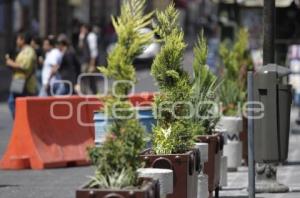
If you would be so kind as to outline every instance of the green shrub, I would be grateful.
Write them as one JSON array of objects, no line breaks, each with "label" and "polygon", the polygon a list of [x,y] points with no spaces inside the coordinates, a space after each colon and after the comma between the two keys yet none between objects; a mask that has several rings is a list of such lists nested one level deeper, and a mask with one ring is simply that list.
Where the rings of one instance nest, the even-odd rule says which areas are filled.
[{"label": "green shrub", "polygon": [[[94,147],[89,149],[89,156],[96,169],[95,177],[91,177],[92,181],[90,182],[89,187],[107,188],[114,189],[124,188],[129,186],[133,186],[137,184],[137,169],[143,166],[139,156],[145,145],[144,137],[145,130],[136,118],[137,113],[127,99],[122,97],[127,95],[131,87],[128,83],[120,83],[116,86],[115,95],[104,98],[104,108],[107,117],[111,118],[112,123],[109,129],[107,137],[104,143],[98,148]],[[108,56],[108,66],[98,68],[104,75],[116,81],[123,80],[134,82],[136,81],[136,76],[133,64],[134,58],[141,53],[143,46],[149,43],[153,37],[153,32],[142,34],[138,31],[150,24],[153,13],[143,15],[146,0],[125,0],[122,5],[120,17],[112,18],[115,29],[118,36],[118,40],[116,46]]]},{"label": "green shrub", "polygon": [[233,46],[230,46],[230,43],[226,42],[226,41],[221,44],[219,53],[221,58],[222,65],[224,69],[222,76],[224,80],[222,87],[219,94],[220,96],[220,100],[223,104],[223,111],[224,115],[233,116],[238,114],[238,105],[246,101],[247,76],[247,71],[252,69],[252,63],[247,50],[248,48],[248,42],[249,36],[247,30],[243,28],[241,28],[238,33]]},{"label": "green shrub", "polygon": [[[214,104],[206,103],[207,102],[215,102],[216,105],[218,102],[216,93],[220,86],[221,82],[219,82],[216,76],[211,72],[209,68],[206,64],[207,56],[208,53],[207,42],[202,32],[199,37],[196,45],[194,48],[194,56],[195,56],[193,64],[194,74],[192,89],[192,101],[195,107],[197,107],[198,115],[201,115],[203,117],[199,117],[195,114],[193,121],[198,125],[200,125],[200,127],[196,129],[196,135],[211,134],[213,131],[219,119],[219,115],[218,108],[216,110]],[[197,106],[198,104],[202,105]],[[204,102],[203,104],[200,103]]]},{"label": "green shrub", "polygon": [[[127,80],[131,82],[136,82],[136,75],[133,63],[134,58],[142,52],[144,46],[150,43],[153,37],[153,31],[145,34],[140,34],[139,30],[146,27],[147,25],[151,24],[151,19],[154,13],[152,12],[146,15],[143,14],[146,0],[125,0],[121,8],[121,15],[117,18],[112,17],[112,21],[118,37],[118,41],[114,49],[108,56],[107,60],[108,64],[107,68],[103,66],[99,68],[101,73],[114,80]],[[120,83],[116,88],[116,94],[127,94],[131,87],[129,84],[124,83]]]},{"label": "green shrub", "polygon": [[[162,46],[160,53],[156,57],[152,66],[151,73],[154,77],[160,89],[160,94],[155,97],[155,102],[154,111],[159,124],[154,129],[154,141],[153,149],[155,153],[160,154],[183,153],[189,150],[193,147],[193,139],[194,135],[211,133],[216,123],[217,118],[198,118],[194,112],[196,110],[187,104],[192,104],[194,107],[201,102],[209,100],[210,101],[215,99],[215,93],[217,86],[217,78],[211,73],[206,65],[207,51],[206,41],[202,34],[199,39],[197,44],[194,49],[195,59],[193,66],[194,68],[194,78],[191,78],[186,71],[184,71],[182,63],[186,46],[184,39],[184,35],[182,31],[178,26],[178,13],[172,3],[164,12],[156,11],[157,21],[155,29],[161,40]],[[212,104],[201,105],[199,111],[201,116],[212,116]]]}]

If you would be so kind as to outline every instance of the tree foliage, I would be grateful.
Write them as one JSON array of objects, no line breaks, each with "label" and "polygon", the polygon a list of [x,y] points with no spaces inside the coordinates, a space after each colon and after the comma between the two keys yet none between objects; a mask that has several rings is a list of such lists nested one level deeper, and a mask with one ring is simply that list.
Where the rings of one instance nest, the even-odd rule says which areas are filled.
[{"label": "tree foliage", "polygon": [[245,101],[246,100],[247,76],[247,71],[252,69],[252,63],[247,50],[248,48],[248,43],[249,37],[247,29],[241,28],[238,33],[233,46],[230,46],[230,43],[226,42],[226,41],[221,44],[219,53],[222,61],[222,65],[224,70],[222,75],[224,80],[222,88],[220,90],[220,99],[222,102],[224,107],[223,112],[226,115],[236,115],[238,109],[237,105]]}]

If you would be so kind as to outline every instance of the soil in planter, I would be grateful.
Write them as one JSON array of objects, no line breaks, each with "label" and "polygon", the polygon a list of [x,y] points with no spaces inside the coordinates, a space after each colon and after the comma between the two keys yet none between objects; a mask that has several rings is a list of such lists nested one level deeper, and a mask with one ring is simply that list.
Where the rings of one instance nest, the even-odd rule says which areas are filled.
[{"label": "soil in planter", "polygon": [[118,190],[103,189],[91,188],[87,188],[86,185],[81,189],[76,191],[76,198],[160,198],[159,191],[159,185],[158,181],[147,178],[144,178],[140,180],[140,184],[136,187],[131,187]]},{"label": "soil in planter", "polygon": [[167,198],[197,198],[197,177],[201,167],[195,164],[200,164],[198,159],[200,156],[197,149],[181,154],[156,155],[149,149],[142,153],[141,157],[146,164],[146,168],[158,168],[169,169],[173,170],[173,176],[174,174],[173,183],[174,181],[173,190],[173,194],[168,195]]}]

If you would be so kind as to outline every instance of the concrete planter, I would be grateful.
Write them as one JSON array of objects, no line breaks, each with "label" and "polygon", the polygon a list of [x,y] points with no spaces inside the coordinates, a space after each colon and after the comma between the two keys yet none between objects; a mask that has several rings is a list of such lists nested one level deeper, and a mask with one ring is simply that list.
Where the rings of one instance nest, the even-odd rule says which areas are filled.
[{"label": "concrete planter", "polygon": [[139,184],[140,185],[135,188],[125,189],[116,190],[104,189],[98,188],[100,189],[95,189],[87,188],[86,185],[82,188],[76,191],[76,198],[128,198],[133,198],[131,197],[140,198],[160,198],[159,191],[159,184],[157,180],[153,180],[148,178],[141,178]]},{"label": "concrete planter", "polygon": [[228,170],[232,171],[236,171],[239,166],[241,166],[242,162],[242,143],[240,140],[240,133],[242,130],[243,123],[241,117],[238,117],[222,116],[218,124],[218,127],[225,129],[227,132],[227,136],[226,141],[227,139],[227,144],[224,145],[224,150],[223,154],[227,157],[228,163]]},{"label": "concrete planter", "polygon": [[152,168],[169,169],[173,170],[174,177],[173,184],[173,193],[168,195],[167,194],[167,198],[197,198],[197,181],[198,183],[197,177],[200,170],[200,161],[199,150],[195,149],[182,154],[175,154],[157,155],[153,153],[151,149],[147,149],[147,150],[143,152],[141,156],[142,160],[146,163],[146,168]]},{"label": "concrete planter", "polygon": [[208,175],[208,185],[209,197],[212,197],[213,193],[214,190],[217,198],[219,193],[220,176],[220,172],[221,154],[223,147],[224,141],[222,136],[218,133],[211,135],[204,135],[196,137],[196,142],[208,143],[208,161],[204,163],[204,174]]},{"label": "concrete planter", "polygon": [[142,168],[138,170],[137,170],[139,177],[146,178],[151,178],[159,181],[160,197],[161,198],[166,198],[168,194],[172,194],[173,192],[173,171],[169,169],[148,168]]},{"label": "concrete planter", "polygon": [[[223,151],[224,150],[220,151],[220,187],[224,187],[227,186],[227,173],[228,165],[228,161],[227,157],[223,155]],[[217,133],[221,135],[223,138],[224,147],[227,143],[227,131],[224,129],[216,129]]]},{"label": "concrete planter", "polygon": [[228,164],[227,166],[228,161],[226,156],[221,156],[220,171],[220,187],[223,187],[227,186],[227,178],[228,178],[227,174]]},{"label": "concrete planter", "polygon": [[[198,176],[197,196],[197,198],[201,198],[205,197],[206,198],[209,196],[208,185],[208,176],[201,171],[199,175]],[[201,168],[202,167],[204,167],[204,162],[205,164],[208,160],[208,149],[209,147],[207,143],[195,143],[195,148],[199,149],[200,153]]]},{"label": "concrete planter", "polygon": [[199,174],[198,177],[198,189],[197,189],[198,191],[197,198],[207,198],[209,197],[208,184],[208,176],[205,174]]}]

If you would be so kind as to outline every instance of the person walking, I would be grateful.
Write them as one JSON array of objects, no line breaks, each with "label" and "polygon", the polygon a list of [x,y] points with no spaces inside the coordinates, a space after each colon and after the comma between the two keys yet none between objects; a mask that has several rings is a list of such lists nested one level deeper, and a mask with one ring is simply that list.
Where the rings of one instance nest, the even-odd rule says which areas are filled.
[{"label": "person walking", "polygon": [[98,62],[99,51],[98,48],[98,37],[96,33],[92,31],[91,25],[83,24],[80,29],[79,40],[79,49],[81,50],[83,67],[83,72],[88,73],[92,73],[96,71],[96,66]]},{"label": "person walking", "polygon": [[65,93],[62,95],[73,94],[74,90],[74,86],[75,88],[77,84],[77,79],[80,74],[81,70],[81,67],[79,62],[74,51],[70,45],[66,37],[62,37],[62,38],[58,40],[58,47],[62,54],[63,54],[61,63],[58,71],[60,75],[62,80],[68,82],[69,85],[66,86]]},{"label": "person walking", "polygon": [[79,86],[80,93],[85,94],[96,94],[97,92],[97,84],[96,86],[97,81],[96,77],[92,74],[97,71],[96,65],[97,67],[99,55],[98,44],[98,37],[96,33],[92,31],[92,29],[90,25],[89,25],[83,24],[80,29],[79,40],[79,47],[81,54],[82,72],[84,73],[85,77],[81,79],[81,82]]},{"label": "person walking", "polygon": [[15,117],[15,101],[17,97],[31,96],[36,94],[36,80],[35,71],[37,64],[37,60],[35,52],[33,48],[29,45],[31,40],[30,36],[25,33],[21,32],[17,34],[16,44],[19,52],[15,60],[11,59],[8,54],[6,57],[6,65],[12,69],[13,73],[13,79],[11,84],[9,97],[8,102],[9,107],[12,114],[13,118]]},{"label": "person walking", "polygon": [[175,0],[174,3],[175,3],[175,7],[178,9],[179,13],[179,24],[182,29],[185,30],[185,26],[187,11],[186,12],[188,4],[187,0]]},{"label": "person walking", "polygon": [[45,54],[45,59],[43,64],[42,73],[42,87],[40,91],[39,96],[43,97],[44,96],[57,95],[61,95],[66,92],[65,91],[65,84],[58,81],[62,79],[61,78],[58,72],[61,62],[62,58],[62,54],[58,48],[56,48],[56,39],[54,36],[50,35],[45,40],[44,38],[43,47]]},{"label": "person walking", "polygon": [[41,44],[41,39],[39,37],[35,36],[31,39],[30,45],[35,51],[37,58],[37,66],[35,74],[37,79],[37,86],[38,90],[40,90],[42,86],[42,75],[43,58],[44,55],[43,50]]}]

